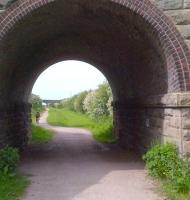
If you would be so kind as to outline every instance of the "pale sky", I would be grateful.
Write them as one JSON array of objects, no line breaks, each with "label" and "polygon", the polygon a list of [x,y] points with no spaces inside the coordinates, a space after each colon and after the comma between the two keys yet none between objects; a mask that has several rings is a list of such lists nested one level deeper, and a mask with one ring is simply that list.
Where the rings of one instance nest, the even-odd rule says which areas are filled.
[{"label": "pale sky", "polygon": [[50,99],[54,100],[55,99],[57,100],[69,97],[82,91],[92,89],[96,89],[99,84],[103,83],[106,79],[102,73],[94,67],[93,66],[83,62],[77,61],[65,61],[53,65],[51,66],[40,75],[35,84],[33,88],[32,93],[38,95],[43,99]]}]

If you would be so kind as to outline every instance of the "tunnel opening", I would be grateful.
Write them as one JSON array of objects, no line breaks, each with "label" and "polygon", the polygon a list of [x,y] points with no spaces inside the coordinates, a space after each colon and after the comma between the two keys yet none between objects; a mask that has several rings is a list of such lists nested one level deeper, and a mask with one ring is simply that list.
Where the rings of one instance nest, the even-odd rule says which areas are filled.
[{"label": "tunnel opening", "polygon": [[[165,129],[165,113],[169,112],[169,108],[165,106],[169,103],[164,100],[177,97],[172,93],[188,92],[190,87],[189,70],[189,52],[182,38],[168,18],[149,1],[112,1],[108,0],[100,1],[91,1],[90,4],[87,0],[81,1],[78,0],[66,1],[57,0],[53,1],[44,1],[36,0],[32,3],[19,1],[14,4],[5,13],[3,17],[10,16],[9,22],[1,22],[2,30],[0,34],[1,38],[0,49],[1,56],[0,60],[1,68],[1,73],[0,77],[3,82],[0,87],[0,91],[2,95],[0,105],[5,112],[11,112],[6,121],[9,125],[4,127],[5,132],[7,139],[18,146],[22,146],[26,143],[27,137],[30,106],[28,103],[28,98],[34,82],[40,73],[48,66],[56,62],[69,59],[80,60],[91,64],[97,67],[107,78],[112,88],[114,99],[113,103],[115,131],[119,138],[121,145],[134,150],[143,151],[154,138],[161,140]],[[18,6],[23,12],[17,18],[13,16],[14,12]],[[13,116],[17,112],[19,117],[14,121]],[[180,144],[182,140],[173,140]],[[16,126],[19,131],[14,131]],[[17,125],[20,120],[20,127]],[[168,116],[174,117],[169,113]]]},{"label": "tunnel opening", "polygon": [[59,62],[49,66],[47,66],[45,70],[39,75],[35,81],[34,85],[32,87],[32,94],[35,94],[40,96],[42,100],[61,100],[70,98],[77,94],[78,94],[84,91],[89,91],[97,89],[99,85],[105,82],[109,85],[109,84],[106,78],[96,67],[84,62],[77,60],[68,60],[60,62]]},{"label": "tunnel opening", "polygon": [[[32,90],[30,101],[32,105],[32,134],[31,141],[38,139],[38,135],[36,126],[40,125],[43,126],[48,123],[51,125],[64,127],[77,128],[83,128],[89,130],[94,139],[102,143],[116,143],[116,138],[113,131],[113,116],[112,101],[113,99],[112,90],[106,78],[96,67],[84,62],[74,60],[70,60],[57,63],[48,67],[36,80]],[[39,113],[41,113],[40,121],[39,119]],[[42,103],[47,103],[44,107]]]}]

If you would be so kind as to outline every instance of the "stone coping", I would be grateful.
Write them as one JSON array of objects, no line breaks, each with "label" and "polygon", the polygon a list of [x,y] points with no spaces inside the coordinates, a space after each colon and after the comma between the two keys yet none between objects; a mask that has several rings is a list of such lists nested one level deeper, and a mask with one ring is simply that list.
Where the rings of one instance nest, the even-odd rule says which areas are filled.
[{"label": "stone coping", "polygon": [[190,108],[190,92],[188,93],[171,93],[159,95],[149,96],[150,97],[132,98],[121,101],[113,101],[112,104],[113,108],[123,108],[128,107],[126,108],[133,107],[149,107],[168,108]]},{"label": "stone coping", "polygon": [[142,104],[153,105],[167,106],[176,107],[190,107],[190,92],[188,93],[170,93],[163,95],[154,96],[148,97],[146,101]]}]

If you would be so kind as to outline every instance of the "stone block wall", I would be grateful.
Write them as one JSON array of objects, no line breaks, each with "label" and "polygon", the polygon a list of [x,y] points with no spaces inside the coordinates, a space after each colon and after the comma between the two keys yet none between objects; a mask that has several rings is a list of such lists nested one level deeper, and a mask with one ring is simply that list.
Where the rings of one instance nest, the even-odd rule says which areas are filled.
[{"label": "stone block wall", "polygon": [[178,146],[179,150],[182,154],[190,154],[190,93],[174,93],[172,94],[168,94],[161,96],[154,96],[150,97],[145,100],[139,99],[138,101],[136,100],[131,102],[140,102],[137,104],[130,104],[130,102],[113,102],[114,112],[114,119],[117,126],[115,131],[121,145],[130,149],[143,153],[153,142],[157,141],[162,143],[171,142]]},{"label": "stone block wall", "polygon": [[181,33],[185,39],[188,46],[190,49],[190,0],[151,0],[155,3],[156,3],[159,8],[163,10],[166,15],[171,18],[176,25],[177,28]]}]

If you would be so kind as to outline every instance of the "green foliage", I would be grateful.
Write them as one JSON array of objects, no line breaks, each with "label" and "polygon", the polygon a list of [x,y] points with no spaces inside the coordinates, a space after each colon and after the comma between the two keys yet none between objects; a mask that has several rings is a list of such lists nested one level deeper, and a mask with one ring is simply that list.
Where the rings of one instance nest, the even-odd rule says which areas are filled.
[{"label": "green foliage", "polygon": [[166,199],[171,200],[189,200],[190,198],[190,192],[178,192],[174,186],[169,182],[171,181],[163,181],[162,179],[162,184],[161,188],[164,193],[168,198]]},{"label": "green foliage", "polygon": [[109,116],[112,112],[110,111],[112,110],[111,105],[112,95],[111,90],[108,83],[104,83],[100,85],[99,85],[98,89],[94,91],[89,92],[89,93],[84,100],[84,109],[88,115],[92,118],[96,119],[99,117]]},{"label": "green foliage", "polygon": [[27,178],[17,175],[13,176],[5,175],[1,175],[0,178],[0,200],[18,200],[21,198],[18,198],[22,195],[26,188],[29,184],[30,183],[27,179]]},{"label": "green foliage", "polygon": [[24,177],[18,176],[16,173],[17,166],[19,161],[19,154],[17,149],[12,147],[6,146],[6,147],[0,150],[0,199],[5,200],[18,200],[18,197],[20,197],[29,183],[29,181]]},{"label": "green foliage", "polygon": [[17,174],[16,171],[18,165],[19,159],[20,158],[19,153],[17,149],[12,147],[6,146],[6,147],[0,150],[0,200],[18,200],[21,195],[22,195],[29,183],[29,181],[24,177]]},{"label": "green foliage", "polygon": [[75,111],[75,108],[74,103],[78,95],[74,95],[73,97],[66,99],[63,100],[62,103],[61,102],[63,108],[68,109],[72,111]]},{"label": "green foliage", "polygon": [[[190,192],[190,165],[189,161],[181,158],[179,156],[176,146],[172,144],[168,144],[162,145],[156,144],[158,145],[153,146],[143,157],[146,163],[146,166],[151,176],[164,180],[164,189],[170,198],[172,195],[172,199],[179,199],[178,198],[179,196],[183,196],[183,199],[186,199],[187,195],[189,198]],[[173,198],[173,196],[176,196],[176,198]]]},{"label": "green foliage", "polygon": [[178,164],[178,154],[177,150],[175,146],[171,144],[161,145],[157,144],[143,156],[143,158],[146,162],[146,165],[151,175],[155,177],[165,178],[171,176],[171,174],[174,170],[174,165]]},{"label": "green foliage", "polygon": [[42,98],[41,100],[40,96],[32,94],[31,96],[31,100],[33,111],[34,109],[37,113],[37,111],[40,112],[41,112],[42,108],[43,110],[42,102]]},{"label": "green foliage", "polygon": [[95,91],[91,91],[91,93],[90,91],[84,100],[84,104],[83,108],[88,115],[92,118],[95,118],[95,116],[97,112],[95,112],[96,107],[95,103],[96,93]]},{"label": "green foliage", "polygon": [[111,103],[113,99],[111,89],[108,83],[106,82],[100,85],[99,85],[98,89],[91,91],[85,91],[73,96],[73,97],[66,99],[63,100],[58,106],[58,108],[62,108],[73,111],[77,112],[86,113],[92,118],[94,119],[101,118],[107,116],[111,116],[112,114],[112,108]]},{"label": "green foliage", "polygon": [[84,113],[83,104],[84,100],[86,97],[88,93],[89,92],[85,91],[77,95],[76,99],[75,97],[74,105],[74,109],[77,113],[78,112]]},{"label": "green foliage", "polygon": [[186,193],[190,192],[190,164],[188,160],[185,160],[178,158],[178,163],[176,163],[176,165],[174,169],[171,173],[169,177],[168,177],[177,193]]},{"label": "green foliage", "polygon": [[99,141],[100,142],[106,143],[110,143],[115,142],[115,139],[113,135],[113,127],[112,118],[110,117],[102,118],[102,119],[98,121],[90,118],[86,115],[81,113],[74,112],[66,109],[50,109],[48,119],[48,123],[52,125],[68,127],[80,127],[89,129],[92,133],[95,139]]},{"label": "green foliage", "polygon": [[0,173],[6,175],[10,175],[15,174],[16,169],[19,161],[19,154],[17,149],[12,147],[6,146],[6,147],[0,150]]},{"label": "green foliage", "polygon": [[106,118],[102,118],[102,120],[100,121],[95,120],[97,121],[95,121],[96,125],[91,127],[89,127],[89,129],[92,133],[95,139],[100,142],[105,143],[112,143],[116,142],[116,140],[113,134],[113,125],[112,118],[110,117]]},{"label": "green foliage", "polygon": [[37,126],[36,127],[33,123],[32,126],[32,142],[39,143],[45,143],[51,141],[53,137],[53,132],[50,130]]}]

